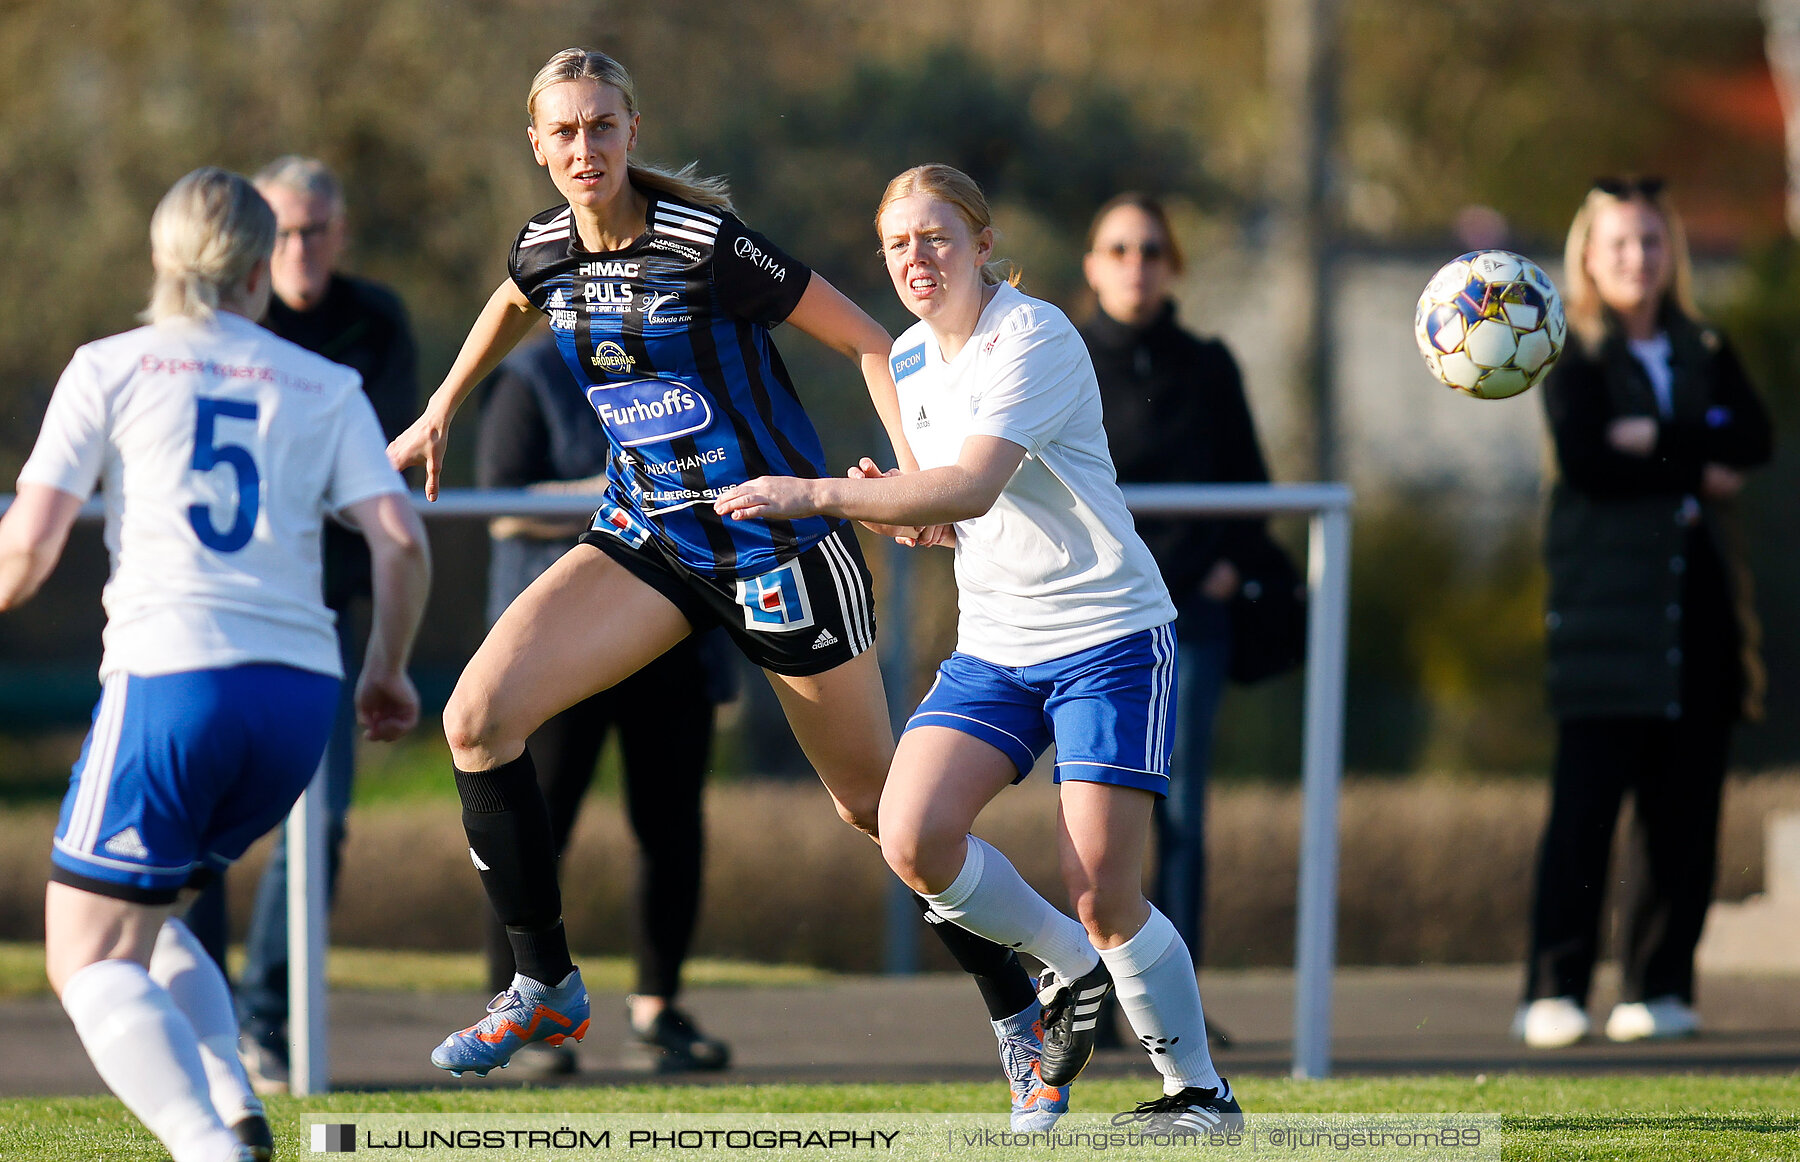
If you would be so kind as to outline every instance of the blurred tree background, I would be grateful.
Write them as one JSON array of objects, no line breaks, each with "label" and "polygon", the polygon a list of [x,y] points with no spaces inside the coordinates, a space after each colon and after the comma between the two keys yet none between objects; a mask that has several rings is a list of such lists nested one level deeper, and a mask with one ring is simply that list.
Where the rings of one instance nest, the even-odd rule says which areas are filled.
[{"label": "blurred tree background", "polygon": [[[426,391],[447,367],[468,323],[504,272],[506,250],[521,221],[556,198],[526,149],[523,98],[532,73],[553,50],[584,43],[619,55],[639,81],[644,157],[730,176],[743,215],[896,329],[907,323],[876,260],[870,214],[886,178],[911,163],[946,160],[976,175],[994,201],[1003,244],[1035,294],[1080,310],[1079,252],[1092,208],[1122,187],[1168,193],[1191,253],[1261,247],[1269,230],[1268,155],[1279,108],[1268,92],[1263,7],[1235,0],[1144,0],[1124,7],[1063,0],[742,0],[726,6],[687,0],[204,0],[177,6],[17,0],[0,8],[0,416],[0,471],[10,482],[28,450],[54,380],[76,344],[132,326],[149,281],[146,217],[172,179],[202,163],[250,172],[281,152],[313,153],[337,167],[350,191],[353,270],[395,286],[419,328]],[[1747,737],[1746,760],[1765,765],[1800,757],[1800,698],[1788,692],[1800,658],[1800,573],[1786,531],[1800,432],[1800,259],[1783,240],[1781,127],[1754,0],[1621,0],[1615,3],[1341,0],[1330,228],[1339,255],[1452,256],[1472,221],[1499,225],[1514,247],[1555,255],[1574,204],[1595,174],[1650,171],[1669,175],[1698,247],[1729,275],[1709,282],[1707,307],[1741,340],[1782,421],[1784,451],[1747,498],[1771,639],[1775,722]],[[1498,490],[1482,478],[1377,487],[1379,463],[1359,473],[1348,763],[1361,770],[1541,771],[1546,754],[1535,492],[1514,482],[1505,520],[1471,524],[1459,498]],[[103,555],[89,536],[32,615],[0,619],[0,716],[15,728],[80,720],[93,687]],[[480,637],[480,529],[439,525],[439,585],[422,662],[441,691]],[[1233,694],[1220,746],[1225,773],[1280,775],[1295,769],[1297,682]],[[874,447],[873,423],[854,371],[801,337],[781,338],[836,464]],[[947,554],[919,563],[916,657],[932,661],[949,647]],[[473,424],[458,427],[450,484],[468,483]],[[1239,292],[1197,284],[1192,300]],[[1409,332],[1410,316],[1380,322]]]}]

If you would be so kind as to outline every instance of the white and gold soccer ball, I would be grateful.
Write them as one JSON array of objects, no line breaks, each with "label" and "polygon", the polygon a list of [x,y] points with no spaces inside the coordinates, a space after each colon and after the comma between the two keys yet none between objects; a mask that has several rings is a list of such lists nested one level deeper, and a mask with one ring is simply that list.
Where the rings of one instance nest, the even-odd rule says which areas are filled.
[{"label": "white and gold soccer ball", "polygon": [[1429,280],[1415,311],[1415,337],[1427,367],[1445,385],[1481,399],[1500,399],[1520,394],[1541,381],[1562,352],[1566,338],[1565,312],[1553,283],[1537,264],[1518,254],[1500,249],[1466,253],[1443,267]]}]

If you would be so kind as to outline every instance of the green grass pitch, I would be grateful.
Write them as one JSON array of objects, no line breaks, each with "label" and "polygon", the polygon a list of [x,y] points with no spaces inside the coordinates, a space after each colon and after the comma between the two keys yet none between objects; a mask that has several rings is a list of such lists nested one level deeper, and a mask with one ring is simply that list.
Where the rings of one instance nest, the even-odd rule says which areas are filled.
[{"label": "green grass pitch", "polygon": [[[1623,1076],[1557,1077],[1500,1075],[1489,1078],[1430,1076],[1340,1079],[1313,1083],[1246,1077],[1235,1085],[1250,1112],[1382,1113],[1477,1112],[1502,1114],[1505,1160],[1755,1160],[1800,1159],[1800,1078],[1788,1076]],[[700,1113],[993,1112],[1002,1095],[996,1083],[949,1084],[709,1086],[385,1091],[271,1100],[270,1115],[278,1137],[278,1159],[312,1158],[308,1124],[335,1113]],[[112,1162],[160,1162],[168,1156],[120,1104],[108,1097],[0,1099],[0,1161],[96,1158]],[[1144,1081],[1100,1080],[1076,1085],[1076,1112],[1124,1109],[1146,1095]]]}]

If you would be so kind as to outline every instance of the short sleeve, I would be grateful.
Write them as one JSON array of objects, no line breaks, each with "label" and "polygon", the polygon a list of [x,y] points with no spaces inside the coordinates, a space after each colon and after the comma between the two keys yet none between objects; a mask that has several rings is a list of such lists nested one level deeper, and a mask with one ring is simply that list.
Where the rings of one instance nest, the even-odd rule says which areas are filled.
[{"label": "short sleeve", "polygon": [[108,431],[107,401],[92,351],[84,347],[78,351],[62,375],[54,391],[34,449],[20,473],[19,482],[47,485],[85,499],[93,494],[105,462]]},{"label": "short sleeve", "polygon": [[712,260],[713,282],[724,313],[769,327],[784,321],[798,304],[809,283],[812,271],[731,215],[723,215]]},{"label": "short sleeve", "polygon": [[331,511],[338,512],[358,502],[378,495],[407,492],[405,480],[389,463],[386,453],[387,444],[374,410],[366,396],[359,390],[346,396],[344,417],[341,423],[331,478],[324,501]]},{"label": "short sleeve", "polygon": [[995,334],[980,396],[974,402],[968,434],[997,436],[1018,444],[1034,455],[1057,438],[1082,402],[1084,388],[1098,397],[1098,389],[1084,345],[1072,327],[1048,325],[1032,307],[1022,307],[1009,314]]},{"label": "short sleeve", "polygon": [[557,263],[568,255],[570,243],[570,208],[566,204],[544,210],[529,220],[517,237],[508,257],[508,275],[529,302],[542,311],[545,281]]}]

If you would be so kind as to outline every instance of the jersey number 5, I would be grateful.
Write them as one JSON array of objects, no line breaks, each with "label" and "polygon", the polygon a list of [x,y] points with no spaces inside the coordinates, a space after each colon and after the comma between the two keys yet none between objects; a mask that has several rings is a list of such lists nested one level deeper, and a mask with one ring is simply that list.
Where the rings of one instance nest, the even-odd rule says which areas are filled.
[{"label": "jersey number 5", "polygon": [[201,397],[197,399],[197,420],[192,469],[205,472],[222,463],[233,467],[237,479],[238,501],[234,520],[229,529],[221,533],[214,524],[210,506],[202,504],[191,504],[188,511],[190,523],[202,543],[215,551],[229,553],[241,550],[251,540],[259,510],[260,474],[251,452],[240,444],[216,442],[216,422],[219,417],[257,421],[258,409],[254,402]]}]

